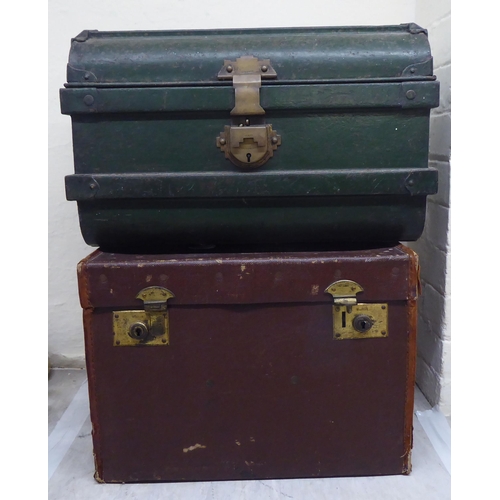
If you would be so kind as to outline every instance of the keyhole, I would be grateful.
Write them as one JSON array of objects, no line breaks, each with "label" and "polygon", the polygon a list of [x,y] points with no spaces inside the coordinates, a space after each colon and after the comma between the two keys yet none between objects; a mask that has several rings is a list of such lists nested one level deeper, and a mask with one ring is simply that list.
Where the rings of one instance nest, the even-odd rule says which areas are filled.
[{"label": "keyhole", "polygon": [[149,335],[149,331],[147,326],[146,324],[141,322],[138,322],[131,325],[129,332],[129,336],[136,340],[142,340],[146,339]]},{"label": "keyhole", "polygon": [[373,325],[373,321],[369,316],[365,315],[359,315],[354,318],[353,322],[353,326],[355,330],[361,333],[367,332],[367,331],[371,329]]},{"label": "keyhole", "polygon": [[251,156],[251,153],[247,153],[246,155],[247,159],[247,162],[250,162],[252,154]]}]

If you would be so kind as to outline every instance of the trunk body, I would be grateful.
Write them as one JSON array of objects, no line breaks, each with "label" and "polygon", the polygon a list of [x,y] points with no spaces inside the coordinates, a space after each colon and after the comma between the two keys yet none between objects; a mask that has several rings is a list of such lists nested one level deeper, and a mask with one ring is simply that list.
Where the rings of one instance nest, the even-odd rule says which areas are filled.
[{"label": "trunk body", "polygon": [[[350,476],[409,473],[412,438],[412,418],[415,371],[416,301],[418,285],[418,265],[416,256],[408,247],[400,246],[356,251],[232,254],[135,255],[95,252],[80,263],[78,270],[81,301],[84,312],[85,339],[97,480],[107,482],[174,481]],[[335,339],[333,327],[335,314],[332,295],[325,290],[338,280],[352,280],[364,289],[356,296],[358,302],[386,306],[389,318],[382,338]],[[169,290],[173,295],[168,301],[168,344],[117,345],[113,319],[131,310],[145,310],[137,293],[154,286]]]},{"label": "trunk body", "polygon": [[[75,174],[66,177],[67,198],[78,202],[81,228],[86,243],[111,251],[169,252],[195,245],[227,245],[362,242],[391,242],[416,240],[422,232],[425,219],[426,196],[437,191],[437,171],[428,167],[429,113],[439,102],[439,85],[433,74],[432,59],[426,31],[412,24],[397,26],[340,28],[237,30],[174,32],[84,32],[72,41],[65,88],[61,90],[61,110],[72,117]],[[225,69],[239,59],[251,56],[269,62],[269,69],[259,70],[257,86],[246,85],[256,91],[259,114],[236,96],[236,83]],[[263,164],[238,164],[229,159],[228,147],[235,155],[266,143],[271,155]],[[270,125],[277,135],[274,146],[248,131]],[[250,136],[225,147],[227,128]]]}]

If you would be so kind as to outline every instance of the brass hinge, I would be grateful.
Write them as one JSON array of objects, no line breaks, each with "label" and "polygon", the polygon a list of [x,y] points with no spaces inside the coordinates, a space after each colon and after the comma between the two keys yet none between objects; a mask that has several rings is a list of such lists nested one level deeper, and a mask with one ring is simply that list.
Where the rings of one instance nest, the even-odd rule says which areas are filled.
[{"label": "brass hinge", "polygon": [[233,118],[233,124],[225,127],[223,132],[216,138],[216,144],[230,161],[237,166],[248,169],[258,167],[268,161],[281,143],[281,137],[273,130],[271,125],[265,123],[257,117],[266,114],[260,103],[260,90],[262,78],[277,78],[277,73],[273,68],[269,59],[259,59],[253,56],[243,56],[233,61],[225,59],[224,64],[217,77],[222,80],[232,79],[235,93],[235,105],[230,114]]},{"label": "brass hinge", "polygon": [[168,299],[175,297],[171,291],[165,288],[153,286],[142,289],[135,298],[143,300],[144,304],[144,310],[113,311],[113,320],[114,346],[120,346],[151,345],[169,345],[169,322],[167,306]]},{"label": "brass hinge", "polygon": [[340,280],[331,284],[324,292],[332,295],[334,303],[333,308],[333,332],[335,340],[371,338],[383,338],[388,336],[388,303],[358,303],[356,295],[364,290],[357,282],[349,280]]}]

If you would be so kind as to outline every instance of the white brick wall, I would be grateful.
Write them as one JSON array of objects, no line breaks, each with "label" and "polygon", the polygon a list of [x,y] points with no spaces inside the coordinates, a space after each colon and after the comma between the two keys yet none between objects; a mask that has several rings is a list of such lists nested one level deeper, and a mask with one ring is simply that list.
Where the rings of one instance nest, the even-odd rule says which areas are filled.
[{"label": "white brick wall", "polygon": [[439,174],[439,193],[428,198],[426,224],[422,237],[411,246],[419,253],[421,264],[422,295],[419,303],[418,338],[417,382],[422,391],[433,406],[438,404],[442,412],[447,416],[451,416],[451,373],[450,284],[450,236],[449,232],[450,212],[450,167],[451,145],[451,21],[449,0],[416,0],[416,23],[427,29],[434,59],[434,71],[440,83],[440,106],[432,111],[430,123],[430,166],[436,168]]}]

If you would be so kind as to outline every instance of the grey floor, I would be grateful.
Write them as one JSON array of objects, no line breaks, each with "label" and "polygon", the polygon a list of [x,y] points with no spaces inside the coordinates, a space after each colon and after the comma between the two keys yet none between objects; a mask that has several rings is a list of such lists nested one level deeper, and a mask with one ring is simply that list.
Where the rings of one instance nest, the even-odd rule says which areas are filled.
[{"label": "grey floor", "polygon": [[[158,499],[179,500],[269,500],[273,499],[318,500],[322,499],[351,500],[445,500],[450,498],[450,476],[444,464],[449,462],[449,456],[443,456],[443,448],[435,448],[416,415],[414,421],[413,471],[409,476],[392,476],[357,478],[341,478],[219,482],[135,484],[99,484],[93,478],[94,467],[93,462],[90,419],[88,415],[88,397],[85,390],[86,374],[84,370],[52,370],[49,379],[49,398],[48,428],[49,438],[49,482],[48,491],[50,500],[115,500],[127,499],[154,500]],[[414,412],[425,412],[430,406],[417,388]]]}]

